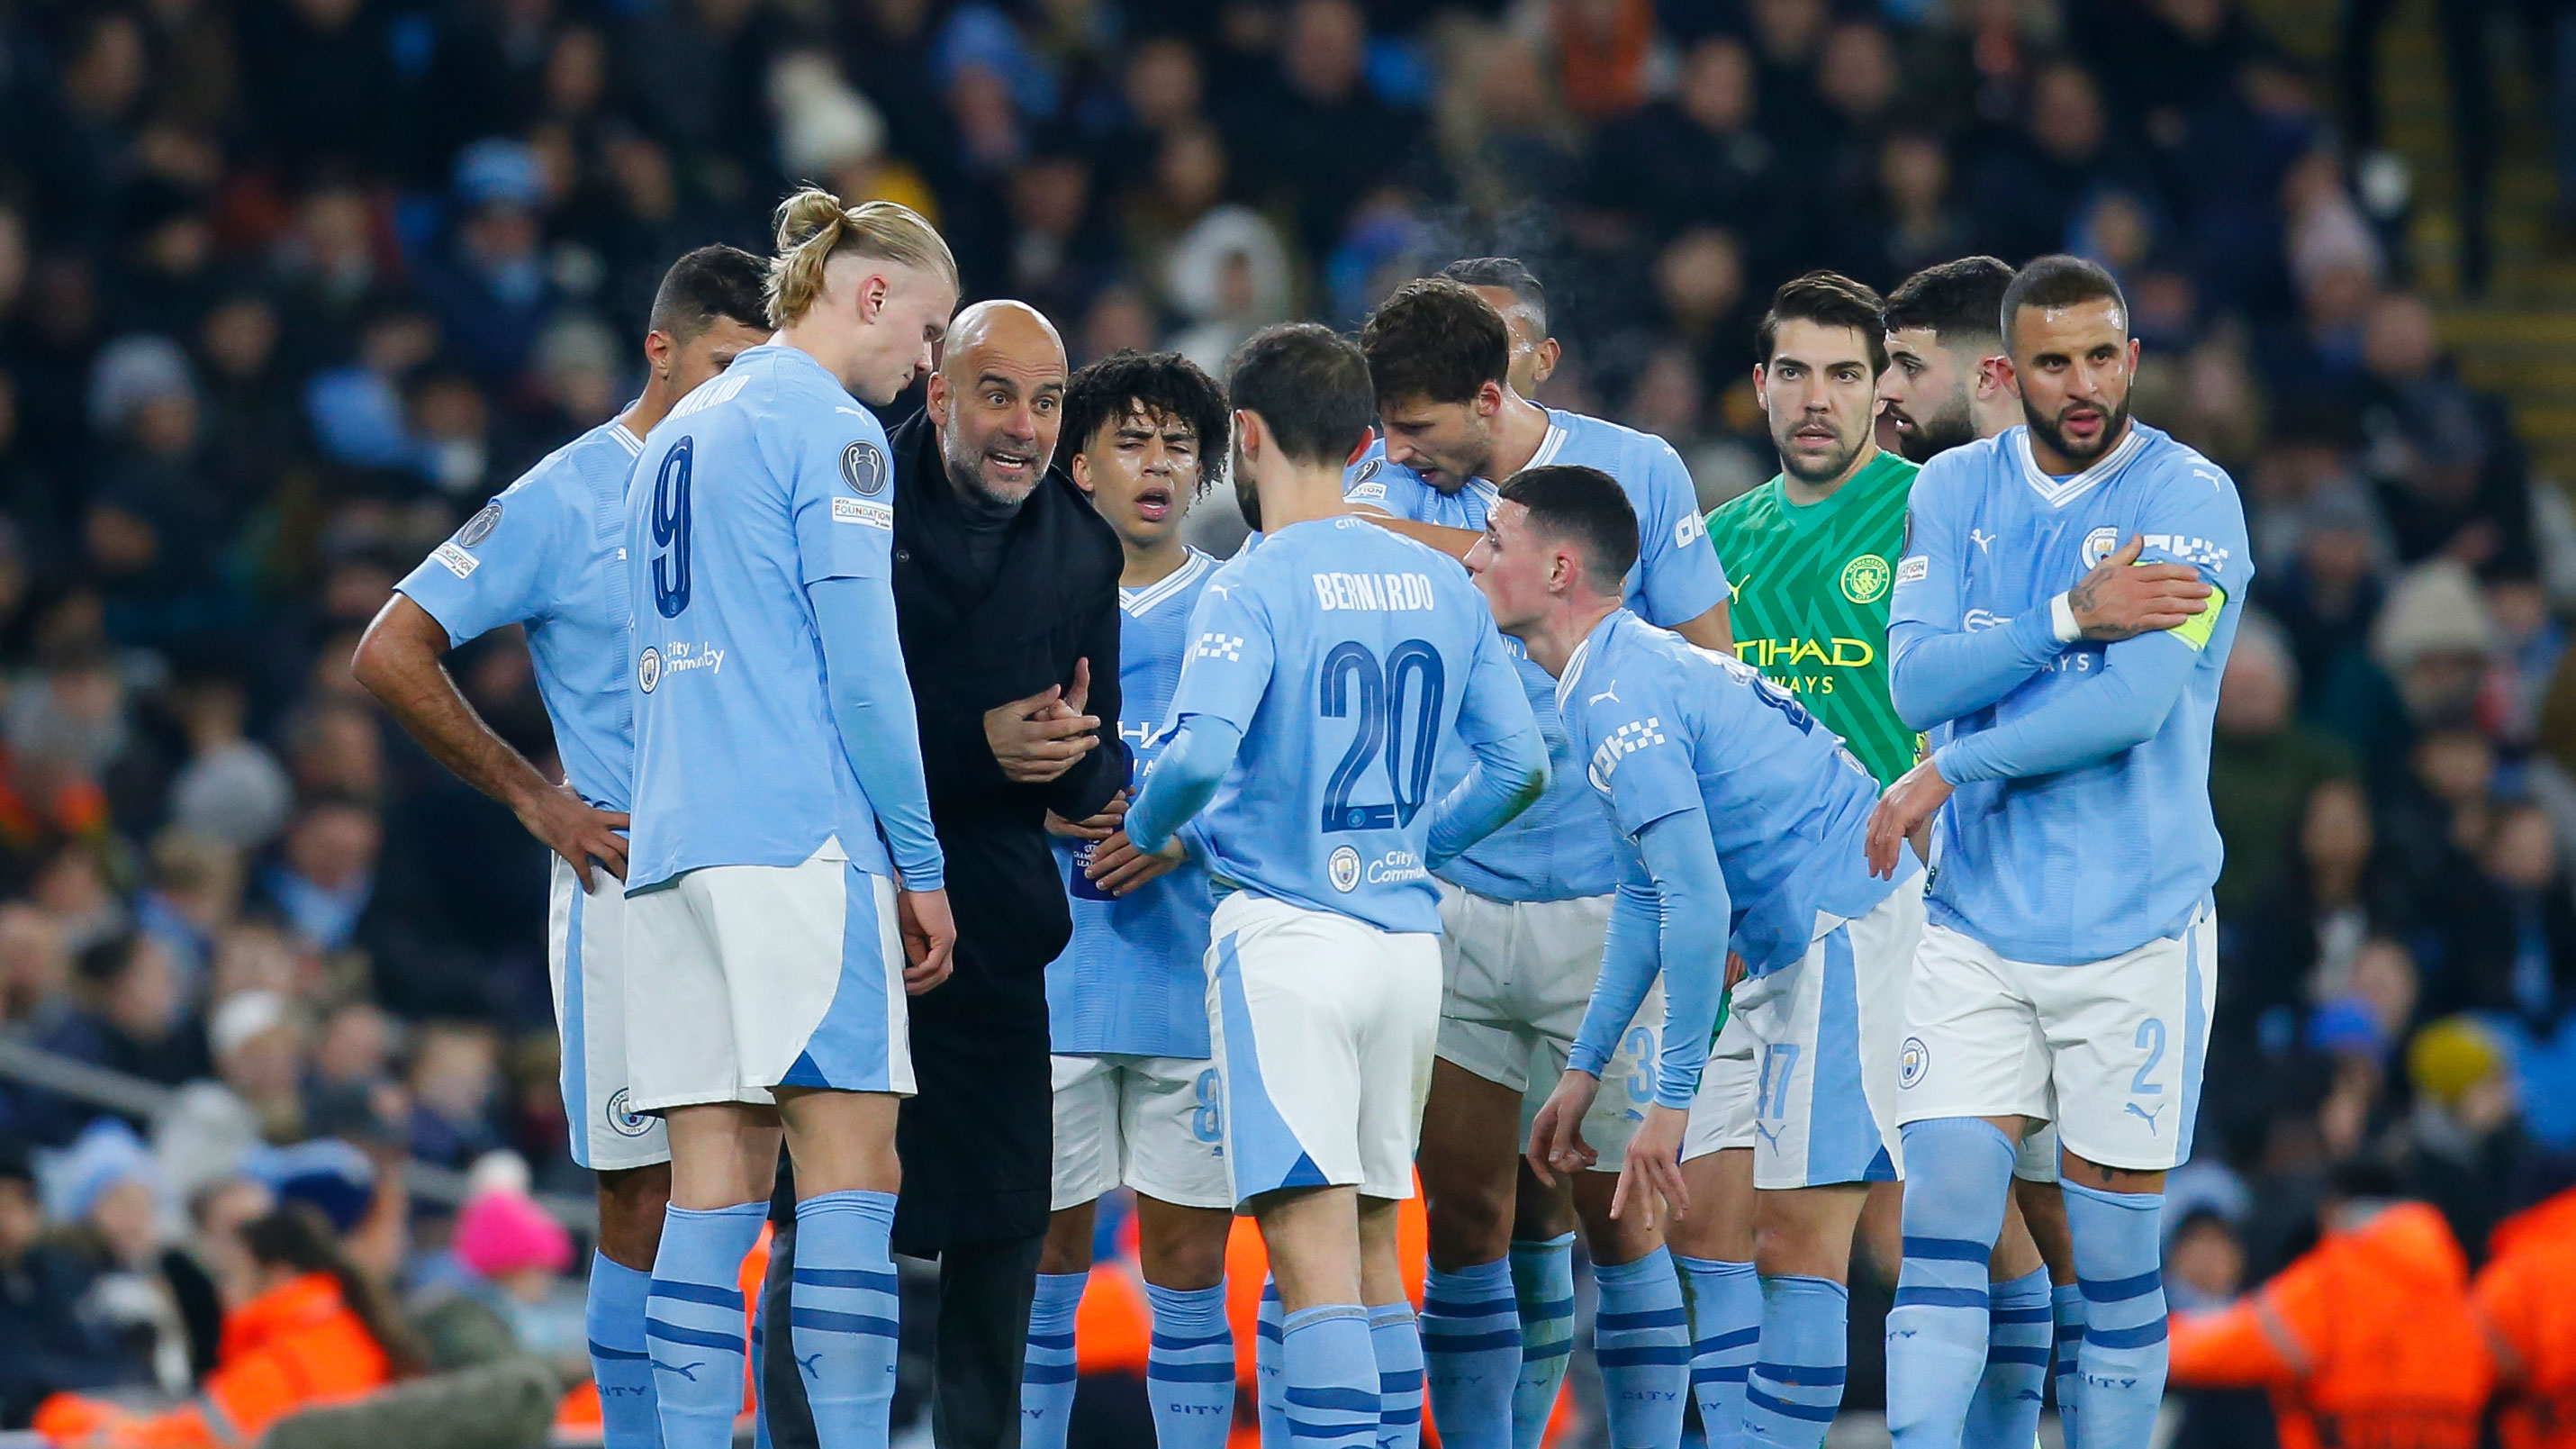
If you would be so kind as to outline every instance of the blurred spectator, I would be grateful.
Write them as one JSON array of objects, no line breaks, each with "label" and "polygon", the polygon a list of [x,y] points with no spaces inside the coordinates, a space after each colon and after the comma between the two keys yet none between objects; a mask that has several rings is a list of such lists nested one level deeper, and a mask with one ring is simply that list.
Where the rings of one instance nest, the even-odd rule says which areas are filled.
[{"label": "blurred spectator", "polygon": [[516,381],[554,297],[539,251],[545,193],[537,157],[526,145],[503,139],[486,139],[467,147],[457,159],[452,190],[460,213],[446,256],[423,269],[420,285],[448,341],[481,384],[494,387]]},{"label": "blurred spectator", "polygon": [[2247,1299],[2222,1310],[2176,1316],[2172,1333],[2172,1381],[2178,1386],[2263,1387],[2272,1391],[2282,1449],[2366,1442],[2402,1442],[2430,1449],[2473,1449],[2495,1369],[2468,1300],[2468,1265],[2458,1240],[2437,1214],[2378,1169],[2343,1171],[2318,1209],[2318,1246]]},{"label": "blurred spectator", "polygon": [[143,939],[154,944],[170,963],[183,998],[192,1002],[203,998],[219,934],[236,916],[245,884],[240,854],[223,843],[172,828],[153,839],[147,883],[136,904],[136,926]]},{"label": "blurred spectator", "polygon": [[2440,551],[2470,565],[2509,560],[2530,564],[2531,530],[2524,457],[2497,399],[2468,389],[2440,353],[2432,313],[2420,296],[2395,292],[2372,304],[2363,341],[2364,381],[2359,394],[2368,443],[2367,462],[2401,559],[2412,562]]},{"label": "blurred spectator", "polygon": [[154,1129],[154,1149],[168,1183],[182,1197],[241,1171],[250,1154],[264,1141],[292,1141],[301,1127],[300,1079],[303,1060],[303,1029],[294,1004],[278,992],[253,990],[225,997],[210,1014],[208,1036],[217,1075],[185,1085]]},{"label": "blurred spectator", "polygon": [[483,1298],[501,1312],[522,1351],[544,1357],[569,1377],[586,1371],[587,1339],[581,1288],[564,1277],[574,1261],[571,1234],[520,1190],[488,1189],[467,1203],[457,1216],[452,1247],[460,1262],[479,1280]]},{"label": "blurred spectator", "polygon": [[112,1339],[77,1311],[95,1273],[79,1256],[44,1240],[45,1220],[31,1164],[23,1148],[0,1140],[0,1427],[23,1428],[44,1395],[66,1389],[102,1388],[127,1378],[128,1370]]},{"label": "blurred spectator", "polygon": [[2439,919],[2444,938],[2442,981],[2433,1003],[2437,1010],[2469,1010],[2519,1016],[2542,1036],[2553,1030],[2571,1000],[2571,987],[2576,987],[2576,894],[2572,894],[2550,815],[2534,804],[2516,804],[2500,809],[2477,856],[2477,868],[2445,902]]},{"label": "blurred spectator", "polygon": [[488,1029],[445,1022],[430,1024],[421,1031],[407,1080],[411,1097],[410,1152],[420,1160],[459,1167],[502,1145],[491,1117],[500,1086],[498,1040]]},{"label": "blurred spectator", "polygon": [[2213,740],[2210,789],[2227,858],[2214,891],[2223,921],[2246,909],[2278,874],[2314,792],[2324,780],[2355,776],[2359,770],[2348,749],[2324,732],[2297,719],[2298,669],[2281,630],[2266,617],[2249,613],[2242,622],[2223,677]]},{"label": "blurred spectator", "polygon": [[[176,1085],[207,1075],[211,1066],[202,1031],[187,1014],[180,980],[160,942],[147,935],[120,935],[90,946],[78,960],[79,1003],[35,1040],[41,1048],[74,1060],[164,1085]],[[64,1142],[88,1119],[91,1109],[63,1101],[31,1123],[40,1140]]]},{"label": "blurred spectator", "polygon": [[2531,1168],[2529,1140],[2522,1130],[2507,1046],[2491,1029],[2464,1015],[2433,1022],[2418,1033],[2407,1049],[2407,1072],[2415,1107],[2392,1134],[2387,1150],[2408,1195],[2437,1206],[2459,1243],[2483,1245],[2513,1199],[2520,1176]]}]

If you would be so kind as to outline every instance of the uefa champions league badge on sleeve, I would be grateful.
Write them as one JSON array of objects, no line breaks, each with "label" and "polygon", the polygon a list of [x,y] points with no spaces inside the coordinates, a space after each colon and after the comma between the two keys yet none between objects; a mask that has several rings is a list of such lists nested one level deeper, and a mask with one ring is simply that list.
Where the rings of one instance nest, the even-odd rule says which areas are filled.
[{"label": "uefa champions league badge on sleeve", "polygon": [[870,442],[859,440],[850,443],[842,452],[840,466],[844,481],[853,492],[863,497],[873,497],[884,489],[891,473],[883,452]]},{"label": "uefa champions league badge on sleeve", "polygon": [[504,516],[504,506],[498,499],[493,499],[475,514],[459,529],[454,541],[460,546],[467,549],[474,548],[489,538]]}]

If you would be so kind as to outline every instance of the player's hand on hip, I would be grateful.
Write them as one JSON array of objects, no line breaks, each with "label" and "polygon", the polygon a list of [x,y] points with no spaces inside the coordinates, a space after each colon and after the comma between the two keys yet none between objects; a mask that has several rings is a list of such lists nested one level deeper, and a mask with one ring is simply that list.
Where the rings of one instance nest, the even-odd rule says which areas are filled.
[{"label": "player's hand on hip", "polygon": [[924,891],[901,890],[897,898],[899,929],[907,959],[903,980],[908,995],[921,995],[945,981],[951,973],[956,930],[944,888]]},{"label": "player's hand on hip", "polygon": [[2114,642],[2176,627],[2208,609],[2213,590],[2192,566],[2170,563],[2137,564],[2145,542],[2143,535],[2132,535],[2128,543],[2085,575],[2068,594],[2068,603],[2084,638],[2100,642]]},{"label": "player's hand on hip", "polygon": [[1866,833],[1866,857],[1872,874],[1881,878],[1892,878],[1899,863],[1899,854],[1909,839],[1951,796],[1955,788],[1942,776],[1933,760],[1926,760],[1913,767],[1885,792],[1870,818]]},{"label": "player's hand on hip", "polygon": [[601,810],[588,804],[566,784],[539,791],[522,802],[516,812],[523,826],[571,866],[585,891],[592,889],[594,861],[622,882],[627,871],[628,841],[622,833],[631,823],[626,813]]},{"label": "player's hand on hip", "polygon": [[1690,1201],[1680,1168],[1680,1156],[1688,1125],[1688,1111],[1658,1104],[1648,1107],[1645,1119],[1629,1142],[1612,1205],[1612,1218],[1628,1222],[1631,1210],[1642,1213],[1646,1226],[1655,1223],[1654,1196],[1660,1196],[1674,1219],[1686,1216]]},{"label": "player's hand on hip", "polygon": [[1601,1082],[1591,1073],[1568,1068],[1535,1117],[1525,1154],[1534,1173],[1549,1187],[1556,1185],[1556,1174],[1584,1170],[1598,1162],[1598,1152],[1582,1138],[1581,1125],[1598,1094]]},{"label": "player's hand on hip", "polygon": [[1050,809],[1044,816],[1045,829],[1052,835],[1069,839],[1095,841],[1107,840],[1119,830],[1128,807],[1129,792],[1122,788],[1099,813],[1079,821],[1067,821]]},{"label": "player's hand on hip", "polygon": [[[1008,780],[1026,785],[1052,782],[1098,745],[1099,720],[1068,706],[1063,685],[989,709],[983,719],[987,743]],[[1077,668],[1077,683],[1087,687],[1087,663]]]},{"label": "player's hand on hip", "polygon": [[1159,851],[1143,852],[1122,830],[1111,836],[1095,850],[1087,872],[1090,879],[1104,891],[1114,896],[1123,895],[1181,865],[1186,859],[1186,848],[1180,836],[1174,834]]}]

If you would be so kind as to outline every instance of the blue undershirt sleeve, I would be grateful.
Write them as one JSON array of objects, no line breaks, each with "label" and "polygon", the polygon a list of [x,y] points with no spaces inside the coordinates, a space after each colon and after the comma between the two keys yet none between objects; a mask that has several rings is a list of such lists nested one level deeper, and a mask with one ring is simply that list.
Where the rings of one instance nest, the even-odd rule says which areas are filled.
[{"label": "blue undershirt sleeve", "polygon": [[1891,700],[1901,720],[1910,730],[1927,731],[1992,705],[2054,660],[2067,647],[2056,639],[2051,609],[2043,604],[2005,626],[1975,631],[1952,631],[1917,622],[1892,620],[1889,631]]},{"label": "blue undershirt sleeve", "polygon": [[1686,1110],[1696,1094],[1725,993],[1725,960],[1733,907],[1704,812],[1694,809],[1663,817],[1641,835],[1638,843],[1661,900],[1659,932],[1664,971],[1666,1012],[1656,1078],[1656,1103],[1662,1106]]},{"label": "blue undershirt sleeve", "polygon": [[1631,855],[1615,893],[1600,972],[1569,1056],[1567,1067],[1600,1077],[1660,970],[1660,905],[1653,881]]},{"label": "blue undershirt sleeve", "polygon": [[2106,651],[2103,671],[2086,687],[2064,690],[2025,716],[1947,743],[1933,755],[1942,777],[1954,785],[1976,781],[2044,776],[2105,759],[2153,738],[2177,702],[2202,655],[2182,640],[2159,632],[2116,643]]},{"label": "blue undershirt sleeve", "polygon": [[944,858],[931,821],[919,745],[918,724],[899,639],[891,592],[883,580],[844,576],[817,579],[805,589],[817,622],[824,658],[827,690],[844,751],[878,820],[905,890],[928,891],[944,886]]},{"label": "blue undershirt sleeve", "polygon": [[1436,870],[1511,820],[1540,798],[1548,782],[1548,759],[1543,736],[1533,721],[1498,741],[1471,743],[1473,761],[1468,772],[1435,806],[1426,844],[1427,867]]},{"label": "blue undershirt sleeve", "polygon": [[1242,744],[1242,732],[1228,720],[1199,713],[1186,718],[1156,760],[1124,821],[1131,844],[1148,853],[1161,850],[1176,831],[1211,800]]}]

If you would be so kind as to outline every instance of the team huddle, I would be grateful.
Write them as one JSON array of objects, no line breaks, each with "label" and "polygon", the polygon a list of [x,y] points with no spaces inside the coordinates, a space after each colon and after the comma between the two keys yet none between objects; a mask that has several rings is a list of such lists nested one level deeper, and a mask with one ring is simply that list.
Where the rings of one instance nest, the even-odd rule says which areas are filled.
[{"label": "team huddle", "polygon": [[[1306,323],[1256,333],[1217,380],[1177,355],[1121,353],[1036,388],[1062,426],[1053,459],[1122,548],[1113,726],[1134,773],[1097,814],[1046,818],[1074,929],[1045,978],[1053,1092],[1053,1212],[1027,1308],[1019,1440],[1066,1444],[1097,1199],[1133,1190],[1152,1327],[1146,1385],[1162,1449],[1223,1446],[1236,1391],[1222,1274],[1233,1217],[1255,1218],[1270,1260],[1255,1348],[1264,1445],[1413,1446],[1427,1414],[1452,1449],[1536,1449],[1567,1370],[1578,1232],[1597,1277],[1596,1350],[1616,1449],[1679,1445],[1693,1402],[1710,1443],[1820,1448],[1844,1394],[1849,1268],[1873,1197],[1902,1265],[1887,1331],[1888,1427],[1904,1448],[2027,1449],[2051,1380],[2070,1445],[2146,1449],[2166,1378],[2160,1223],[2164,1174],[2188,1158],[2214,984],[2218,841],[2206,790],[2213,709],[2252,565],[2238,495],[2224,470],[2128,413],[2137,349],[2117,282],[2089,262],[1972,258],[1925,270],[1888,296],[1822,271],[1782,286],[1760,328],[1754,378],[1782,473],[1703,518],[1681,459],[1654,436],[1531,401],[1556,361],[1541,284],[1516,261],[1478,258],[1398,289],[1352,338]],[[906,1000],[941,987],[956,942],[929,793],[896,610],[896,452],[874,414],[969,337],[1044,320],[1013,302],[967,308],[945,243],[915,213],[806,191],[783,205],[775,260],[710,247],[681,260],[655,301],[645,395],[529,472],[405,578],[376,631],[417,645],[375,688],[444,763],[506,803],[557,852],[552,948],[575,1159],[602,1174],[589,1332],[611,1448],[730,1444],[749,1349],[740,1274],[765,1217],[782,1141],[796,1180],[784,1318],[819,1445],[883,1449],[896,1378],[896,1111],[916,1085]],[[568,779],[556,788],[484,729],[435,663],[448,646],[523,622]],[[1253,535],[1223,562],[1183,541],[1190,508],[1224,478]],[[1428,1206],[1430,1272],[1417,1317],[1395,1228],[1418,1177]],[[1088,682],[1070,678],[1031,728],[1071,736]],[[993,452],[984,466],[1044,474],[1050,459]]]}]

